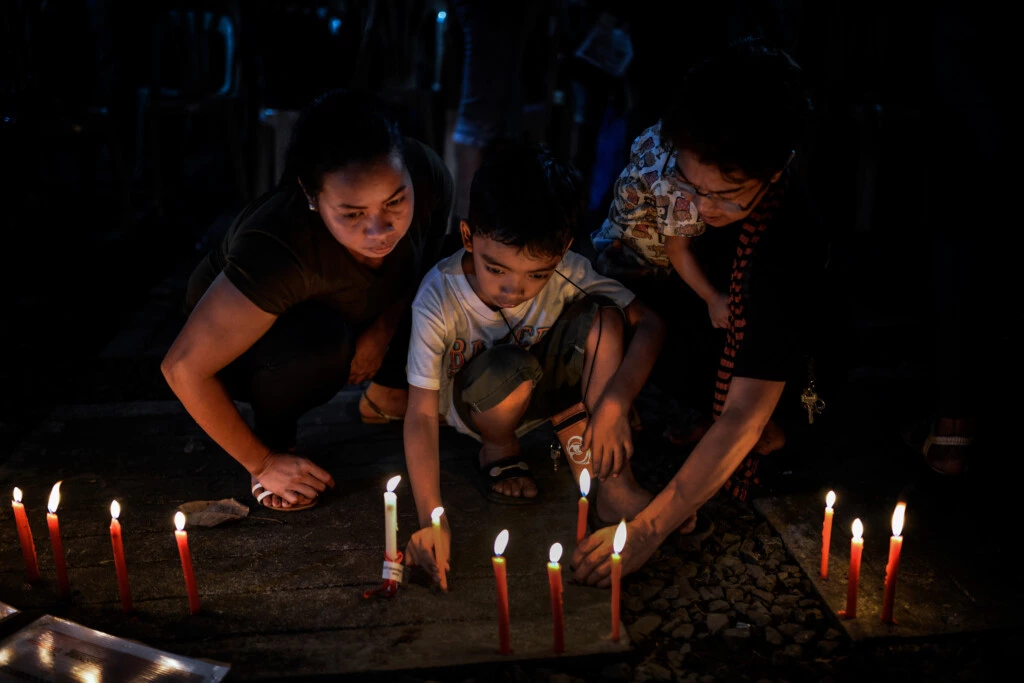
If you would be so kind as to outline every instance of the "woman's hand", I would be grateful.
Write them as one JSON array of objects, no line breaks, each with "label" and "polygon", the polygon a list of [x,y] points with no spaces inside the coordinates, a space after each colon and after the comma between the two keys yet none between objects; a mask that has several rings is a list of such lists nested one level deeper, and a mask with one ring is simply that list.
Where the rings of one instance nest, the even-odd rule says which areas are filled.
[{"label": "woman's hand", "polygon": [[721,292],[716,292],[708,303],[708,310],[712,325],[717,329],[727,329],[730,324],[731,312],[729,306],[729,295]]},{"label": "woman's hand", "polygon": [[[574,552],[572,561],[573,577],[579,583],[601,587],[610,587],[611,563],[614,536],[617,525],[602,528],[585,538],[577,546]],[[627,535],[626,544],[621,554],[622,562],[622,576],[626,576],[642,567],[660,545],[660,540],[642,524],[635,520],[627,523]]]},{"label": "woman's hand", "polygon": [[271,451],[264,458],[261,469],[253,474],[262,486],[291,504],[300,504],[314,499],[328,487],[333,488],[335,484],[332,475],[305,457]]},{"label": "woman's hand", "polygon": [[389,337],[385,338],[378,326],[373,325],[362,333],[356,340],[355,351],[351,363],[348,384],[359,384],[373,378],[381,367],[390,339]]},{"label": "woman's hand", "polygon": [[622,406],[619,401],[605,395],[599,401],[589,419],[589,423],[583,435],[583,451],[590,449],[593,460],[593,473],[600,481],[610,476],[617,476],[633,453],[632,434],[628,414],[628,406]]},{"label": "woman's hand", "polygon": [[[416,531],[411,537],[404,554],[404,561],[407,566],[419,566],[430,576],[433,582],[441,584],[443,590],[447,590],[447,580],[442,581],[441,573],[437,559],[438,551],[435,542],[435,535],[432,527],[428,526]],[[446,575],[450,568],[451,531],[446,517],[442,517],[441,526],[441,555],[444,559],[443,568]]]}]

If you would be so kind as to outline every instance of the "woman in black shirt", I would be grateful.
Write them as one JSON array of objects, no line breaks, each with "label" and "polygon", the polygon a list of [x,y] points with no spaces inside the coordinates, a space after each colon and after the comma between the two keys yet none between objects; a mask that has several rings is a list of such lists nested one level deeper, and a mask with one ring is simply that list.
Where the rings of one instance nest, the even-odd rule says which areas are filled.
[{"label": "woman in black shirt", "polygon": [[[326,470],[295,453],[297,420],[303,413],[330,400],[344,385],[370,382],[359,403],[364,421],[401,419],[407,396],[404,365],[409,334],[410,304],[423,273],[437,261],[454,200],[451,176],[435,152],[417,141],[403,137],[387,108],[367,93],[336,91],[317,98],[297,121],[280,184],[244,209],[221,242],[192,272],[185,303],[188,319],[163,360],[162,371],[174,393],[205,432],[250,472],[254,496],[262,505],[279,511],[309,508],[334,480]],[[255,429],[250,429],[233,400],[251,403]]]}]

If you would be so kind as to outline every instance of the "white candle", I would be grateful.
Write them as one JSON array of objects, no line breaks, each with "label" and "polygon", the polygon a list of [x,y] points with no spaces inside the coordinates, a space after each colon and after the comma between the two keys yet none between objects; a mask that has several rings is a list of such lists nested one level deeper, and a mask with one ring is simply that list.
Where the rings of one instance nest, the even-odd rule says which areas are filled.
[{"label": "white candle", "polygon": [[397,542],[396,538],[397,528],[397,497],[394,491],[401,479],[401,475],[396,475],[388,481],[384,495],[386,545],[385,549],[386,559],[392,561],[397,561],[398,557],[397,552]]}]

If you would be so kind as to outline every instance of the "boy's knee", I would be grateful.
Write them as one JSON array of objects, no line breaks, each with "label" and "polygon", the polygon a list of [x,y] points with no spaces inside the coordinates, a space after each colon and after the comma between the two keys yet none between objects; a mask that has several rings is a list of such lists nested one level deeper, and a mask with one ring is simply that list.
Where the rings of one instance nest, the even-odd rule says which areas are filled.
[{"label": "boy's knee", "polygon": [[[529,351],[514,345],[508,344],[493,347],[479,354],[460,373],[461,377],[458,387],[460,398],[473,412],[484,412],[521,393],[528,398],[533,387],[540,379],[543,373],[540,363]],[[525,383],[529,383],[529,389],[522,388]]]}]

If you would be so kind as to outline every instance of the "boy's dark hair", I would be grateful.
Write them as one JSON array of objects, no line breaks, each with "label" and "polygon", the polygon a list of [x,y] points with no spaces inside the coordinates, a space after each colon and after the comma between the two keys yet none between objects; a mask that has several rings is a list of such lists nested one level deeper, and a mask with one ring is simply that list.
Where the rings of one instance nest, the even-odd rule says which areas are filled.
[{"label": "boy's dark hair", "polygon": [[680,87],[680,95],[662,121],[663,134],[678,148],[690,150],[704,163],[716,166],[727,176],[740,176],[767,181],[775,173],[784,167],[792,152],[799,149],[806,133],[811,107],[810,96],[802,80],[802,69],[783,51],[766,45],[759,39],[747,38],[732,44],[725,50],[693,66],[687,73]]},{"label": "boy's dark hair", "polygon": [[577,222],[584,208],[584,193],[581,173],[570,163],[557,158],[543,145],[532,143],[518,143],[503,138],[492,141],[483,151],[481,163],[472,180],[467,220],[472,234],[486,237],[501,243],[521,249],[534,256],[557,256],[563,253],[575,234]]},{"label": "boy's dark hair", "polygon": [[339,89],[325,92],[312,101],[300,114],[293,129],[286,157],[285,169],[278,184],[281,188],[294,189],[298,178],[309,195],[316,197],[322,188],[324,175],[349,165],[371,162],[394,153],[403,154],[403,139],[396,116],[389,105],[371,92]]}]

